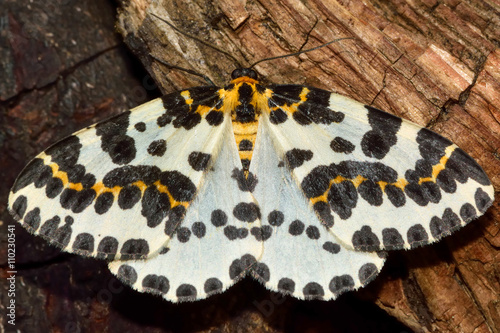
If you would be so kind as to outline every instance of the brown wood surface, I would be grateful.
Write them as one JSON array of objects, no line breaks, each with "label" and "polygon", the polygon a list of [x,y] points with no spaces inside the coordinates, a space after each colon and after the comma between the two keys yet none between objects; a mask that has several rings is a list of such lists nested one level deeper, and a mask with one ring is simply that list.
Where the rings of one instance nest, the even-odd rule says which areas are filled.
[{"label": "brown wood surface", "polygon": [[[163,93],[204,84],[202,79],[177,70],[172,70],[152,60],[149,55],[207,75],[218,85],[226,85],[232,70],[239,66],[233,60],[171,29],[151,14],[155,14],[172,22],[179,28],[231,54],[244,66],[266,57],[281,55],[316,46],[340,37],[354,37],[302,55],[262,63],[255,67],[264,82],[305,84],[337,92],[433,129],[456,143],[476,159],[489,175],[498,193],[500,182],[500,5],[496,0],[335,1],[331,0],[246,1],[240,0],[127,1],[119,4],[118,24],[111,4],[97,0],[81,2],[66,0],[39,2],[4,0],[6,20],[0,35],[0,174],[3,178],[0,195],[1,277],[6,276],[4,228],[14,222],[5,210],[8,191],[17,173],[34,155],[58,139],[98,120],[144,102],[155,95],[154,79]],[[23,332],[130,332],[134,331],[155,332],[197,331],[204,332],[404,332],[500,332],[499,199],[485,215],[437,244],[415,250],[391,252],[383,271],[376,280],[360,291],[349,293],[332,302],[304,302],[272,293],[250,279],[246,279],[224,293],[199,302],[174,305],[154,296],[137,293],[120,284],[107,270],[103,262],[62,253],[17,226],[17,328]],[[7,332],[13,331],[2,315],[0,322]],[[139,63],[130,62],[138,58],[150,75],[143,72]],[[6,305],[6,295],[2,291],[0,308]],[[125,52],[121,39],[134,55]]]}]

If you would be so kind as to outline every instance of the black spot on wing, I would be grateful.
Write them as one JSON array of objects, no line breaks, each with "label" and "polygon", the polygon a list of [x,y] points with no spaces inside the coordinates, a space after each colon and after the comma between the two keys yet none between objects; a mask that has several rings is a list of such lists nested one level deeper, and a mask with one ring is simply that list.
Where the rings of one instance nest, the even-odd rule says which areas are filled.
[{"label": "black spot on wing", "polygon": [[198,238],[202,238],[205,236],[206,232],[206,227],[204,223],[202,222],[194,222],[191,228],[193,234]]},{"label": "black spot on wing", "polygon": [[165,234],[169,236],[172,236],[175,232],[177,228],[182,221],[185,215],[186,211],[185,207],[180,205],[174,207],[169,211],[167,219],[165,225]]},{"label": "black spot on wing", "polygon": [[167,147],[166,141],[162,139],[158,140],[156,140],[151,142],[147,149],[147,151],[150,155],[154,156],[158,156],[160,157],[164,155],[166,151]]},{"label": "black spot on wing", "polygon": [[135,269],[129,265],[123,264],[119,267],[117,274],[118,279],[124,283],[129,284],[127,285],[132,285],[137,281],[138,275]]},{"label": "black spot on wing", "polygon": [[274,210],[268,214],[268,222],[271,226],[278,227],[282,225],[284,221],[284,216],[283,212],[276,210]]},{"label": "black spot on wing", "polygon": [[188,113],[184,113],[175,118],[172,123],[175,128],[179,128],[182,127],[186,129],[186,130],[190,130],[200,123],[202,118],[200,114],[194,112],[190,112]]},{"label": "black spot on wing", "polygon": [[247,272],[255,265],[257,261],[254,256],[253,256],[249,254],[244,254],[241,258],[237,259],[234,260],[231,264],[229,268],[229,277],[233,280],[237,280],[244,277],[246,273]]},{"label": "black spot on wing", "polygon": [[209,125],[216,126],[220,125],[223,122],[224,116],[223,112],[219,111],[212,110],[205,116],[205,120],[207,121]]},{"label": "black spot on wing", "polygon": [[293,236],[298,236],[302,234],[305,228],[305,226],[303,222],[299,220],[293,220],[289,226],[289,233]]},{"label": "black spot on wing", "polygon": [[94,236],[88,233],[79,233],[75,238],[75,240],[72,247],[75,252],[81,254],[89,254],[93,252],[94,248]]},{"label": "black spot on wing", "polygon": [[404,241],[402,236],[397,229],[393,228],[384,228],[382,231],[382,241],[385,249],[390,250],[396,249],[400,249],[404,247]]},{"label": "black spot on wing", "polygon": [[111,188],[118,186],[123,187],[141,180],[146,185],[150,185],[159,180],[161,174],[161,170],[155,166],[151,166],[141,165],[139,166],[125,166],[113,169],[104,176],[103,181],[104,186]]},{"label": "black spot on wing", "polygon": [[287,160],[288,165],[290,169],[293,169],[299,167],[305,162],[311,160],[313,156],[313,152],[309,150],[304,150],[295,148],[290,150],[285,153],[285,157]]},{"label": "black spot on wing", "polygon": [[378,269],[375,264],[371,263],[366,263],[359,269],[358,276],[362,285],[366,285],[374,279],[378,273]]},{"label": "black spot on wing", "polygon": [[229,225],[231,226],[226,226],[224,229],[224,234],[226,237],[227,238],[232,241],[238,238],[238,230],[235,226]]},{"label": "black spot on wing", "polygon": [[[193,102],[189,106],[186,102],[186,100],[179,92],[166,95],[162,97],[163,104],[166,112],[157,119],[157,123],[161,128],[171,123],[175,128],[183,127],[187,130],[191,129],[201,122],[201,115],[195,112],[200,105],[212,108],[221,100],[216,92],[220,89],[212,86],[205,86],[203,87],[197,87],[183,91],[183,93],[188,93]],[[214,113],[208,117],[207,122],[212,125],[218,125],[221,117],[212,110],[209,114]]]},{"label": "black spot on wing", "polygon": [[[73,135],[65,138],[56,143],[50,147],[44,152],[51,157],[52,162],[56,163],[61,171],[67,171],[74,167],[77,163],[79,157],[82,146],[78,137]],[[102,123],[103,125],[106,121]],[[114,118],[118,118],[118,116]]]},{"label": "black spot on wing", "polygon": [[281,278],[278,283],[277,287],[280,292],[291,295],[294,293],[295,289],[295,283],[292,279],[288,278]]},{"label": "black spot on wing", "polygon": [[466,203],[461,207],[460,211],[460,215],[462,219],[465,223],[467,223],[476,218],[477,218],[477,214],[476,210],[473,205],[469,203]]},{"label": "black spot on wing", "polygon": [[482,214],[492,205],[493,201],[490,197],[483,189],[479,188],[478,188],[475,193],[474,197],[476,206],[480,213]]},{"label": "black spot on wing", "polygon": [[340,252],[341,248],[339,244],[336,244],[332,242],[328,241],[324,243],[322,247],[324,250],[333,254],[336,254]]},{"label": "black spot on wing", "polygon": [[335,294],[337,296],[347,291],[353,290],[355,284],[353,279],[350,275],[344,274],[346,275],[337,276],[333,277],[329,284],[329,288],[331,292]]},{"label": "black spot on wing", "polygon": [[440,160],[445,154],[445,150],[448,146],[453,145],[451,141],[434,132],[430,130],[425,128],[421,128],[417,134],[416,141],[419,146],[419,151],[424,160],[428,161],[431,165],[437,164]]},{"label": "black spot on wing", "polygon": [[142,283],[142,287],[147,291],[156,294],[165,294],[169,291],[170,287],[170,285],[169,281],[165,276],[161,275],[152,274],[148,274],[143,278]]},{"label": "black spot on wing", "polygon": [[59,200],[62,207],[66,209],[70,209],[72,208],[76,201],[76,197],[78,192],[74,189],[66,188],[62,193]]},{"label": "black spot on wing", "polygon": [[352,209],[356,207],[358,198],[358,194],[356,188],[352,182],[348,181],[344,181],[339,183],[338,183],[331,186],[327,196],[328,202],[333,212],[334,212],[342,219],[348,219],[352,213]]},{"label": "black spot on wing", "polygon": [[397,143],[397,137],[396,135],[400,128],[402,123],[402,119],[398,117],[377,109],[366,105],[368,120],[372,130],[366,132],[362,139],[361,144],[362,151],[366,156],[381,159],[385,157],[389,151],[391,147]]},{"label": "black spot on wing", "polygon": [[275,125],[277,125],[285,122],[288,118],[288,117],[285,111],[284,111],[280,108],[271,111],[270,116],[270,122]]},{"label": "black spot on wing", "polygon": [[194,170],[199,171],[203,171],[207,168],[211,158],[211,155],[209,154],[204,153],[200,152],[192,152],[188,157],[188,162],[189,164]]},{"label": "black spot on wing", "polygon": [[436,179],[437,184],[441,189],[447,193],[453,193],[457,190],[457,185],[455,180],[451,172],[447,169],[444,169],[439,172],[439,174]]},{"label": "black spot on wing", "polygon": [[138,203],[141,198],[142,194],[140,189],[137,186],[133,185],[128,185],[121,189],[119,193],[118,198],[118,204],[120,208],[124,210],[133,208],[134,207],[136,203]]},{"label": "black spot on wing", "polygon": [[75,197],[75,201],[72,206],[72,208],[71,208],[74,213],[78,213],[82,212],[93,203],[96,196],[96,193],[94,189],[84,189],[76,193]]},{"label": "black spot on wing", "polygon": [[190,202],[193,199],[196,192],[196,187],[190,179],[181,173],[177,171],[165,171],[160,176],[160,182],[167,187],[174,200],[181,202],[184,201]]},{"label": "black spot on wing", "polygon": [[114,196],[112,192],[105,192],[98,196],[95,202],[94,208],[96,213],[100,215],[105,214],[111,207],[114,201]]},{"label": "black spot on wing", "polygon": [[461,226],[461,221],[458,215],[454,213],[452,209],[446,208],[441,219],[437,216],[432,217],[430,223],[429,227],[432,235],[435,239],[439,239],[449,234]]},{"label": "black spot on wing", "polygon": [[139,122],[135,124],[134,127],[138,132],[142,132],[146,131],[146,124],[143,122]]},{"label": "black spot on wing", "polygon": [[210,278],[206,280],[204,284],[204,290],[207,295],[208,296],[217,293],[221,292],[223,287],[223,283],[217,278]]},{"label": "black spot on wing", "polygon": [[150,185],[144,192],[142,200],[142,207],[141,212],[142,216],[146,217],[148,227],[154,228],[160,224],[162,220],[166,217],[171,207],[169,198],[167,193],[161,193],[155,185]]},{"label": "black spot on wing", "polygon": [[16,198],[11,208],[11,212],[15,214],[16,219],[21,219],[23,218],[27,208],[27,197],[23,195],[21,195]]},{"label": "black spot on wing", "polygon": [[407,234],[407,239],[411,247],[412,248],[413,248],[424,245],[428,243],[428,235],[424,227],[420,224],[416,224],[414,225],[408,229]]},{"label": "black spot on wing", "polygon": [[[38,177],[34,182],[35,187],[37,188],[41,188],[45,186],[50,182],[53,181],[59,178],[52,178],[53,174],[53,171],[51,167],[47,165],[43,165],[41,169]],[[49,195],[48,192],[47,195]],[[54,195],[57,196],[57,195],[58,194]]]},{"label": "black spot on wing", "polygon": [[[57,228],[60,223],[61,220],[59,216],[55,216],[52,218],[47,220],[41,225],[39,233],[40,236],[45,237],[50,239],[53,235]],[[36,219],[40,219],[39,214],[39,210],[34,213],[35,214],[39,217]]]},{"label": "black spot on wing", "polygon": [[383,193],[380,185],[376,183],[372,180],[368,179],[368,180],[362,182],[357,188],[358,192],[362,198],[372,206],[380,206],[383,202]]},{"label": "black spot on wing", "polygon": [[349,154],[353,152],[355,148],[354,144],[353,144],[349,141],[343,138],[339,137],[335,137],[330,143],[330,147],[334,152],[338,153],[342,153]]},{"label": "black spot on wing", "polygon": [[331,209],[327,202],[321,201],[319,201],[314,204],[313,208],[318,215],[322,223],[325,227],[329,228],[333,227],[334,223],[334,218],[332,214],[331,213]]},{"label": "black spot on wing", "polygon": [[331,94],[330,92],[315,88],[307,88],[311,91],[307,95],[307,100],[298,106],[298,112],[293,113],[294,119],[300,124],[306,125],[312,122],[319,124],[324,124],[328,125],[332,123],[339,123],[343,121],[345,117],[345,114],[341,112],[335,111],[329,108],[329,101]]},{"label": "black spot on wing", "polygon": [[175,233],[177,236],[178,241],[181,243],[185,243],[189,241],[191,235],[191,231],[189,228],[185,227],[180,227],[176,229]]},{"label": "black spot on wing", "polygon": [[98,245],[97,250],[98,253],[96,257],[99,259],[103,259],[112,260],[114,259],[118,250],[118,246],[119,242],[116,238],[110,236],[106,236],[100,241]]},{"label": "black spot on wing", "polygon": [[389,184],[387,186],[386,184],[384,191],[388,198],[395,207],[401,207],[405,205],[406,201],[406,197],[402,189],[393,185]]},{"label": "black spot on wing", "polygon": [[219,209],[215,209],[217,210],[212,211],[211,216],[211,223],[216,227],[220,227],[226,225],[228,220],[227,214],[223,211]]},{"label": "black spot on wing", "polygon": [[261,227],[253,227],[250,231],[251,234],[255,237],[257,241],[265,241],[271,237],[272,233],[272,227],[269,226],[269,225],[265,225]]},{"label": "black spot on wing", "polygon": [[145,259],[149,252],[149,246],[146,240],[142,239],[130,239],[125,241],[122,246],[120,251],[121,255],[121,260]]},{"label": "black spot on wing", "polygon": [[248,229],[244,228],[236,228],[235,226],[229,225],[224,228],[224,235],[230,240],[243,239],[247,237],[249,233]]},{"label": "black spot on wing", "polygon": [[329,186],[331,177],[329,167],[325,166],[318,166],[313,169],[301,182],[301,187],[305,194],[307,198],[312,198],[323,195],[327,190]]},{"label": "black spot on wing", "polygon": [[23,225],[33,232],[37,230],[38,230],[39,227],[41,222],[40,210],[37,206],[35,208],[26,214]]},{"label": "black spot on wing", "polygon": [[257,178],[256,177],[252,172],[248,172],[248,176],[245,176],[245,171],[240,169],[236,168],[234,168],[231,177],[232,178],[237,182],[239,190],[241,191],[248,192],[253,192],[258,182]]},{"label": "black spot on wing", "polygon": [[260,210],[258,206],[254,203],[250,203],[240,202],[235,207],[233,211],[233,215],[238,219],[241,221],[248,222],[253,222],[261,217]]},{"label": "black spot on wing", "polygon": [[74,220],[71,216],[66,216],[64,221],[64,225],[54,230],[48,240],[55,244],[63,249],[67,247],[71,238],[72,230],[71,225],[73,224]]},{"label": "black spot on wing", "polygon": [[64,187],[64,185],[61,179],[55,177],[49,179],[46,184],[46,194],[48,198],[52,199],[58,196],[62,191]]},{"label": "black spot on wing", "polygon": [[306,284],[307,285],[303,288],[303,292],[305,299],[310,300],[319,300],[323,299],[324,294],[324,290],[322,286],[319,284],[315,282],[310,282]]},{"label": "black spot on wing", "polygon": [[262,283],[265,283],[269,281],[270,277],[270,272],[269,267],[265,264],[261,262],[256,262],[252,269],[252,276],[256,279]]},{"label": "black spot on wing", "polygon": [[[42,159],[35,158],[25,167],[16,180],[12,188],[12,192],[14,193],[36,181],[40,176],[44,174],[43,171],[45,167]],[[49,171],[51,176],[53,173]]]},{"label": "black spot on wing", "polygon": [[134,160],[137,152],[134,139],[126,134],[129,125],[130,111],[118,115],[96,125],[96,135],[101,137],[101,147],[103,151],[107,153],[113,162],[120,165],[127,164]]},{"label": "black spot on wing", "polygon": [[310,239],[315,240],[319,239],[321,235],[319,229],[315,226],[311,225],[306,228],[306,234]]},{"label": "black spot on wing", "polygon": [[380,242],[377,236],[372,232],[371,227],[365,225],[359,230],[354,233],[352,239],[352,243],[355,249],[365,251],[375,251],[380,249]]}]

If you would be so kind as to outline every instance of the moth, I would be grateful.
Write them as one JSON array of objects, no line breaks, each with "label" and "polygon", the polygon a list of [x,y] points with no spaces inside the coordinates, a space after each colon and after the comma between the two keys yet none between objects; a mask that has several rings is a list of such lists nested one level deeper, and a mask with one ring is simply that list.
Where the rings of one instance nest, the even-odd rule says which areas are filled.
[{"label": "moth", "polygon": [[253,69],[236,69],[226,87],[200,86],[169,94],[82,130],[56,143],[33,159],[19,175],[9,195],[9,209],[14,218],[33,234],[38,235],[65,251],[108,260],[111,272],[138,291],[155,293],[172,302],[199,300],[223,291],[249,274],[270,289],[302,299],[333,299],[342,293],[365,285],[375,278],[385,262],[378,251],[414,248],[440,240],[484,213],[493,202],[493,187],[484,171],[469,155],[447,139],[427,129],[380,110],[334,93],[301,85],[262,85]]}]

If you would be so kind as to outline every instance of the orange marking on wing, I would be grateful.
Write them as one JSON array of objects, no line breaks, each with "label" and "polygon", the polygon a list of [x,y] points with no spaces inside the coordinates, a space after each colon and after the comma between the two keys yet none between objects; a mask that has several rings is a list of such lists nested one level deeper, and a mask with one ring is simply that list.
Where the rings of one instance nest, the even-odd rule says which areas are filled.
[{"label": "orange marking on wing", "polygon": [[419,178],[419,184],[420,185],[424,182],[433,182],[435,183],[440,172],[446,168],[446,164],[454,150],[458,147],[454,145],[449,145],[445,150],[445,155],[441,157],[440,161],[436,164],[432,166],[432,176],[430,177]]}]

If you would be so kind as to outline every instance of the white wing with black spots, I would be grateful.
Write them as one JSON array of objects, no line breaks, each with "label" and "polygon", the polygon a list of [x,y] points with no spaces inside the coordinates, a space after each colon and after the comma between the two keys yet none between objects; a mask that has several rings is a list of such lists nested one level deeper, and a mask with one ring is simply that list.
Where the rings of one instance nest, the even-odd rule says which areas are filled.
[{"label": "white wing with black spots", "polygon": [[[215,121],[207,119],[208,112],[203,116],[188,111],[185,95],[175,93],[152,101],[122,114],[82,130],[53,145],[30,162],[17,179],[9,198],[9,207],[14,216],[30,231],[41,236],[66,251],[103,258],[114,259],[144,258],[154,254],[164,245],[181,220],[189,204],[194,198],[205,171],[217,154],[222,137],[221,116]],[[214,88],[196,88],[188,92],[195,94],[211,96],[214,104],[216,99]]]},{"label": "white wing with black spots", "polygon": [[225,122],[222,147],[216,161],[209,170],[196,198],[192,203],[184,219],[160,254],[146,260],[122,261],[114,260],[109,265],[110,270],[122,280],[137,290],[156,293],[173,302],[203,299],[215,293],[220,293],[242,278],[257,261],[262,254],[262,242],[252,234],[252,230],[260,228],[260,211],[249,192],[241,190],[234,175],[241,166],[234,138],[229,122]]},{"label": "white wing with black spots", "polygon": [[252,193],[259,204],[262,214],[262,228],[253,232],[260,232],[264,248],[262,257],[254,269],[254,275],[270,289],[292,295],[301,299],[333,299],[345,291],[357,289],[375,278],[385,261],[375,253],[360,252],[346,247],[320,221],[295,181],[292,178],[289,169],[282,163],[284,156],[279,156],[271,138],[270,122],[264,114],[260,122],[255,151],[250,170],[257,180]]},{"label": "white wing with black spots", "polygon": [[[281,112],[287,116],[277,117],[271,112],[270,132],[276,149],[285,155],[285,161],[292,171],[293,176],[325,224],[330,226],[333,233],[347,246],[363,250],[394,249],[409,248],[433,242],[459,228],[486,211],[493,201],[493,188],[487,176],[478,164],[462,150],[448,140],[429,130],[395,116],[354,101],[340,95],[317,89],[300,86],[275,86],[271,104],[278,107],[275,112]],[[294,102],[301,104],[291,111],[286,107]],[[299,91],[307,97],[300,102]]]}]

